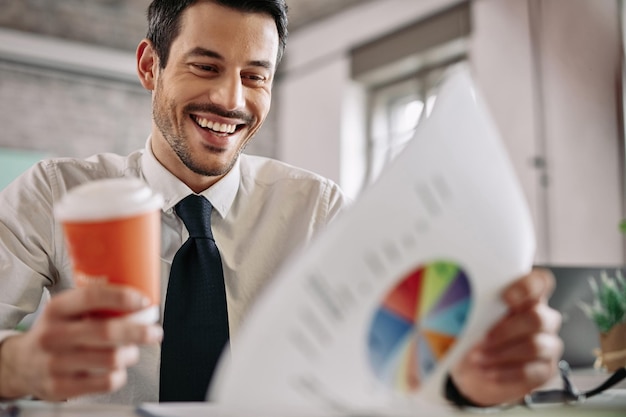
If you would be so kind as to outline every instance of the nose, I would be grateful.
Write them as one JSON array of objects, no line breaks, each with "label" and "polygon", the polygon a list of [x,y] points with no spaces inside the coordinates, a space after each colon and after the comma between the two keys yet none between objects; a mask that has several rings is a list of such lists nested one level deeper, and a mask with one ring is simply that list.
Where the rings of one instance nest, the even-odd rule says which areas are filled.
[{"label": "nose", "polygon": [[245,104],[244,93],[244,88],[239,74],[223,74],[223,76],[217,79],[210,94],[210,98],[212,103],[219,105],[225,109],[231,111],[243,108]]}]

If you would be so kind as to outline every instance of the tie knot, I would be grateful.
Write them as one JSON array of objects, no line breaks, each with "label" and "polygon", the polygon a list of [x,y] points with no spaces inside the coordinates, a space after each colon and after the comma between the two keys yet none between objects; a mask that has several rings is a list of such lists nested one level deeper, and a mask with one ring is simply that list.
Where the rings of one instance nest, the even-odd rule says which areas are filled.
[{"label": "tie knot", "polygon": [[189,233],[189,238],[208,238],[213,239],[211,228],[211,218],[212,206],[210,202],[204,197],[192,194],[180,201],[175,207],[175,211],[184,223]]}]

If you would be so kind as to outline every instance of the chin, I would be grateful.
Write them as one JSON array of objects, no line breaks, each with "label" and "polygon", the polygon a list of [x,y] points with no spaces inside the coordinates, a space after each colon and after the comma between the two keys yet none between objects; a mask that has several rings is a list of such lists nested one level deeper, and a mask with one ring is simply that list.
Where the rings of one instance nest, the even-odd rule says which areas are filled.
[{"label": "chin", "polygon": [[209,177],[221,176],[227,173],[232,165],[231,161],[221,162],[215,162],[208,164],[198,163],[198,161],[191,161],[191,163],[185,163],[188,169],[194,172],[194,173]]}]

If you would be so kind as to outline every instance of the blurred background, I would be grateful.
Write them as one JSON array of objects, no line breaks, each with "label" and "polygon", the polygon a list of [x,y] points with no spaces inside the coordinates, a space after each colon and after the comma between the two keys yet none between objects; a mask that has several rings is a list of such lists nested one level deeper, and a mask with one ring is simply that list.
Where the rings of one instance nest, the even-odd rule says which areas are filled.
[{"label": "blurred background", "polygon": [[[437,82],[447,68],[462,63],[470,66],[500,130],[529,203],[537,231],[537,263],[569,265],[616,265],[624,263],[624,242],[617,226],[624,215],[623,44],[622,3],[617,0],[289,0],[291,37],[275,83],[272,110],[266,123],[246,152],[273,157],[332,178],[354,197],[378,176],[382,168],[400,152],[435,102]],[[150,94],[142,89],[135,74],[134,49],[146,32],[145,12],[150,0],[0,0],[0,188],[37,160],[49,156],[86,156],[100,152],[127,153],[144,145],[150,129]]]}]

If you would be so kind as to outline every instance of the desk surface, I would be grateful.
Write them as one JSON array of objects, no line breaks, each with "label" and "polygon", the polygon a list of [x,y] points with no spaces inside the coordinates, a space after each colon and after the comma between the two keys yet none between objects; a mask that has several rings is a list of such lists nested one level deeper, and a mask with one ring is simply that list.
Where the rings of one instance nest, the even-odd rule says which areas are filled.
[{"label": "desk surface", "polygon": [[[139,410],[132,406],[65,403],[59,404],[40,402],[18,402],[21,411],[18,417],[184,417],[248,417],[249,413],[236,412],[214,404],[151,404]],[[527,409],[522,407],[510,409],[500,412],[489,412],[488,414],[503,415],[511,417],[541,416],[551,417],[567,416],[572,417],[583,416],[624,417],[626,410],[626,390],[619,389],[609,391],[580,405],[560,406],[543,406],[532,409]],[[468,411],[461,411],[450,409],[442,409],[438,416],[447,417],[485,414]],[[428,411],[428,417],[438,417]],[[312,413],[304,417],[313,417],[316,413]],[[416,411],[415,416],[420,417],[420,412]],[[255,417],[263,413],[254,412]]]},{"label": "desk surface", "polygon": [[[133,406],[73,403],[51,403],[36,401],[23,401],[16,403],[20,408],[19,417],[160,417],[261,417],[265,414],[269,417],[283,417],[278,413],[263,413],[258,409],[251,413],[233,410],[217,404],[201,403],[171,404],[147,404],[139,409]],[[533,409],[518,407],[501,412],[488,411],[490,415],[503,415],[511,417],[542,416],[565,416],[569,417],[588,416],[622,417],[626,416],[626,380],[616,387],[588,400],[584,403],[575,405],[560,405],[538,406]],[[604,373],[592,370],[578,370],[573,373],[572,378],[575,385],[582,391],[596,386],[608,376]],[[448,417],[474,415],[485,415],[484,412],[461,411],[454,409],[447,409],[443,408],[434,413],[430,410],[424,414],[430,417]],[[288,417],[328,417],[328,414],[316,413],[312,410],[301,416],[291,413],[284,413]],[[560,387],[560,379],[556,378],[544,387],[546,389]],[[350,417],[337,414],[329,417]],[[415,417],[420,417],[420,411],[416,410]]]}]

